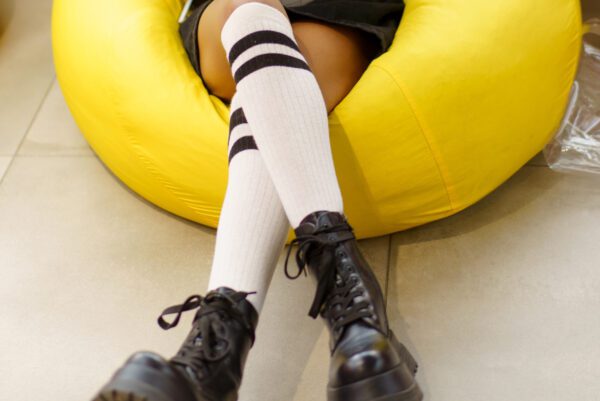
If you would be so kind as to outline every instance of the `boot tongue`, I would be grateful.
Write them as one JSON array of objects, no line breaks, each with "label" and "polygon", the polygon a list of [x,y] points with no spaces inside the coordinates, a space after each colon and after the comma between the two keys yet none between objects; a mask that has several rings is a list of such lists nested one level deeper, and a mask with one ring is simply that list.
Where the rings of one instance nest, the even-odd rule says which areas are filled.
[{"label": "boot tongue", "polygon": [[352,231],[352,227],[349,226],[343,214],[338,212],[322,211],[317,211],[308,215],[300,222],[299,226],[295,229],[295,233],[297,236],[313,234],[315,230],[338,225],[346,224]]},{"label": "boot tongue", "polygon": [[317,287],[313,303],[308,314],[315,319],[319,314],[331,289],[335,287],[336,277],[336,271],[335,250],[340,243],[355,238],[352,228],[348,223],[342,213],[327,211],[317,211],[306,216],[295,230],[297,240],[300,244],[296,257],[299,267],[299,272],[298,276],[290,276],[287,272],[287,257],[286,261],[286,275],[290,278],[297,278],[305,270],[305,264],[308,264],[309,269],[317,281]]},{"label": "boot tongue", "polygon": [[[220,287],[211,291],[206,295],[207,305],[209,305],[214,302],[226,302],[231,304],[232,312],[236,314],[238,318],[250,332],[252,340],[252,343],[254,343],[255,330],[258,322],[258,313],[254,307],[246,298],[247,296],[253,294],[234,290],[228,287]],[[201,310],[198,310],[196,317],[197,319],[201,313]]]},{"label": "boot tongue", "polygon": [[318,255],[318,262],[315,263],[320,267],[314,271],[317,281],[317,287],[314,299],[309,312],[309,316],[316,319],[322,308],[329,293],[336,283],[336,272],[334,256],[334,250],[327,247]]},{"label": "boot tongue", "polygon": [[244,298],[243,293],[236,291],[231,288],[223,286],[215,289],[209,292],[206,296],[207,298],[215,294],[219,294],[231,299],[237,302],[237,301]]}]

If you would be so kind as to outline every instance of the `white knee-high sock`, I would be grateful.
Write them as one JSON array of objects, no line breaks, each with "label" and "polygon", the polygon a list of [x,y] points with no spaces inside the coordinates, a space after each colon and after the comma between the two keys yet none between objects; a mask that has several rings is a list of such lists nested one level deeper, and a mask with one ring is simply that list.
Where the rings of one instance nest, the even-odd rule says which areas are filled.
[{"label": "white knee-high sock", "polygon": [[288,231],[290,227],[280,200],[254,142],[250,128],[245,119],[244,111],[239,105],[237,93],[232,99],[230,107],[230,133],[228,149],[229,159],[228,183],[217,231],[215,251],[209,283],[209,290],[222,286],[226,286],[238,291],[257,292],[246,299],[260,312],[280,254],[283,249]]},{"label": "white knee-high sock", "polygon": [[326,105],[317,81],[296,43],[290,22],[278,9],[262,3],[250,2],[237,7],[228,18],[221,32],[221,40],[228,56],[239,97],[262,157],[275,186],[292,227],[296,228],[306,215],[319,210],[343,212],[343,204],[332,158]]}]

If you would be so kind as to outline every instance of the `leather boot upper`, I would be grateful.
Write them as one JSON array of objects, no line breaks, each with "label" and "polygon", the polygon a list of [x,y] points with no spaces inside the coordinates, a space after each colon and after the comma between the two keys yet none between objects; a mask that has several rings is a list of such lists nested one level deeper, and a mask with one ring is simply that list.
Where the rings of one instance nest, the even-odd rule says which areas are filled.
[{"label": "leather boot upper", "polygon": [[[186,377],[192,386],[198,401],[237,401],[237,393],[240,386],[247,355],[254,342],[256,325],[258,321],[258,314],[252,305],[244,298],[249,294],[222,287],[208,293],[204,298],[198,295],[191,296],[181,305],[177,305],[166,309],[159,318],[159,325],[165,330],[177,325],[183,311],[199,308],[194,318],[191,331],[175,356],[169,362]],[[172,323],[167,323],[162,316],[177,313],[176,317]]]},{"label": "leather boot upper", "polygon": [[[312,307],[309,313],[313,318],[319,315],[323,318],[331,333],[330,340],[331,357],[329,387],[337,387],[356,382],[390,370],[402,363],[402,358],[391,339],[383,294],[376,277],[359,250],[351,227],[341,213],[320,211],[308,215],[295,230],[296,238],[293,242],[299,245],[295,258],[299,268],[297,275],[290,275],[286,267],[286,275],[293,279],[306,272],[306,267],[317,283],[317,289]],[[407,388],[414,382],[411,374],[407,374],[405,379]]]}]

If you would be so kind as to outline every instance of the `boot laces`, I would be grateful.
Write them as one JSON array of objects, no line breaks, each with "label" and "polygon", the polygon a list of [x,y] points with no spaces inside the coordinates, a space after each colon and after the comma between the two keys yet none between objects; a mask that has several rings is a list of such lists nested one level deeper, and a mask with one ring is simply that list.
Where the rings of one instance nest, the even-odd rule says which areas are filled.
[{"label": "boot laces", "polygon": [[[158,323],[161,328],[168,330],[177,326],[183,313],[195,309],[200,308],[195,318],[192,331],[193,335],[192,340],[186,340],[175,357],[171,358],[173,362],[191,367],[201,375],[208,371],[206,364],[221,360],[230,352],[232,345],[232,330],[231,325],[227,323],[231,318],[235,319],[247,329],[251,336],[252,344],[254,340],[254,331],[248,322],[243,318],[242,313],[232,307],[237,302],[230,295],[212,292],[205,297],[198,295],[193,295],[187,298],[183,304],[172,306],[164,310],[158,319]],[[175,318],[170,324],[163,317],[171,314],[176,314]],[[251,293],[239,292],[243,299]]]},{"label": "boot laces", "polygon": [[[297,279],[301,274],[307,275],[306,267],[311,256],[320,255],[320,266],[316,271],[319,276],[316,293],[308,315],[315,319],[323,309],[323,317],[329,320],[332,324],[332,330],[339,331],[344,326],[363,317],[368,317],[372,315],[369,303],[365,300],[355,302],[355,297],[363,295],[365,290],[359,284],[358,276],[352,274],[354,269],[349,265],[344,265],[337,268],[335,260],[335,249],[339,243],[355,238],[353,234],[349,229],[347,224],[338,224],[330,227],[326,225],[316,230],[311,234],[301,235],[291,241],[285,260],[285,275],[290,279]],[[298,249],[295,255],[298,270],[295,275],[290,274],[288,268],[288,262],[293,244],[298,244]],[[347,235],[330,236],[326,238],[317,234],[340,232],[347,231]]]},{"label": "boot laces", "polygon": [[338,274],[335,285],[328,300],[323,317],[332,322],[332,330],[338,332],[345,326],[364,317],[372,317],[372,313],[369,302],[364,299],[357,302],[356,298],[365,294],[365,289],[360,286],[357,276],[353,274],[353,269],[349,266],[343,266],[341,269],[342,273]]}]

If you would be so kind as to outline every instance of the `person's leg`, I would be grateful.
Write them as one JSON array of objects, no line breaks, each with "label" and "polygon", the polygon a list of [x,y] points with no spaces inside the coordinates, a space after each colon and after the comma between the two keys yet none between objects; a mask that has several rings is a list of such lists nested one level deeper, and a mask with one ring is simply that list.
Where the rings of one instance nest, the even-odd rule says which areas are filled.
[{"label": "person's leg", "polygon": [[320,210],[343,212],[343,202],[335,171],[331,152],[326,105],[318,83],[296,41],[291,24],[284,12],[270,5],[255,1],[235,0],[232,4],[233,9],[222,30],[221,37],[241,101],[250,125],[255,133],[255,138],[266,166],[274,182],[291,225],[296,228],[303,218],[312,212]]},{"label": "person's leg", "polygon": [[[277,221],[283,211],[281,203],[275,196],[274,187],[267,183],[269,175],[258,152],[242,152],[230,165],[228,189],[217,233],[217,241],[209,288],[225,285],[247,291],[259,291],[248,299],[260,308],[264,299],[264,292],[271,278],[273,267],[269,262],[261,265],[261,261],[275,260],[284,243],[276,239],[288,222]],[[360,77],[368,65],[370,56],[377,50],[377,41],[355,29],[304,19],[295,20],[292,27],[305,54],[309,54],[308,61],[314,71],[327,104],[330,111],[345,96]],[[205,85],[210,89],[212,94],[231,101],[231,113],[235,113],[239,106],[238,96],[233,96],[235,85],[222,44],[215,40],[231,10],[230,0],[215,0],[206,7],[200,19],[198,29],[198,40],[202,78]],[[229,145],[231,149],[239,139],[241,144],[248,142],[245,137],[253,135],[248,124],[234,128]],[[328,137],[328,131],[322,131],[323,136]],[[266,233],[266,236],[253,234]],[[246,255],[253,255],[250,260]],[[282,6],[279,11],[285,12]],[[245,259],[248,263],[242,264]]]},{"label": "person's leg", "polygon": [[[283,243],[283,233],[288,227],[281,204],[273,198],[274,187],[268,185],[266,178],[270,176],[264,164],[257,161],[257,154],[248,137],[255,134],[247,124],[232,128],[230,147],[230,180],[220,223],[210,282],[211,291],[204,297],[197,295],[188,298],[183,304],[167,308],[160,317],[159,323],[165,330],[178,324],[181,313],[198,308],[190,333],[175,356],[167,361],[158,355],[147,352],[136,353],[122,366],[96,396],[95,401],[118,401],[124,399],[144,399],[148,401],[218,401],[224,399],[236,399],[243,366],[252,343],[262,299],[252,305],[246,292],[238,290],[265,292],[271,277],[274,255],[280,253]],[[329,112],[349,91],[367,66],[369,61],[366,56],[369,41],[353,30],[306,22],[295,24],[300,37],[311,38],[309,43],[319,42],[322,46],[306,52],[315,56],[307,61],[317,76]],[[200,22],[199,37],[204,82],[215,95],[232,100],[232,120],[237,109],[233,96],[235,84],[228,87],[220,80],[223,72],[230,69],[222,46],[218,38],[225,19],[225,11],[232,0],[215,0],[206,10]],[[249,258],[250,263],[241,264],[240,260],[253,251],[253,246],[260,250]],[[177,314],[170,324],[162,316]],[[208,26],[218,27],[214,32],[205,33]],[[219,3],[223,13],[209,13],[210,9],[219,10]],[[267,216],[263,226],[257,216]],[[234,217],[246,213],[245,218],[239,221]],[[228,82],[234,82],[231,73],[227,72]],[[236,266],[234,272],[229,271],[230,263]],[[248,188],[252,188],[256,193],[250,196]],[[242,237],[252,231],[256,235],[246,235],[247,242]],[[328,57],[318,57],[322,50]],[[265,196],[266,201],[261,203],[260,194]],[[240,287],[233,290],[225,285]],[[317,62],[328,59],[328,64]],[[246,175],[245,167],[252,171]],[[231,251],[238,255],[225,255]]]},{"label": "person's leg", "polygon": [[254,138],[236,94],[232,98],[230,106],[230,131],[228,145],[229,168],[227,190],[218,225],[215,250],[208,290],[224,286],[241,291],[254,292],[248,299],[260,313],[269,284],[289,230],[289,225],[277,193],[257,149]]},{"label": "person's leg", "polygon": [[299,247],[296,259],[301,273],[306,264],[317,281],[317,290],[310,313],[312,317],[322,316],[331,332],[330,347],[332,355],[330,366],[328,393],[328,401],[367,401],[377,399],[393,401],[418,401],[423,395],[414,379],[417,365],[404,346],[398,342],[388,324],[383,293],[372,270],[360,253],[352,230],[343,213],[342,197],[335,172],[329,139],[327,109],[319,84],[297,42],[290,22],[284,12],[268,4],[272,0],[255,1],[233,0],[231,12],[222,29],[221,37],[236,85],[236,94],[240,99],[260,152],[291,224],[295,230]]}]

